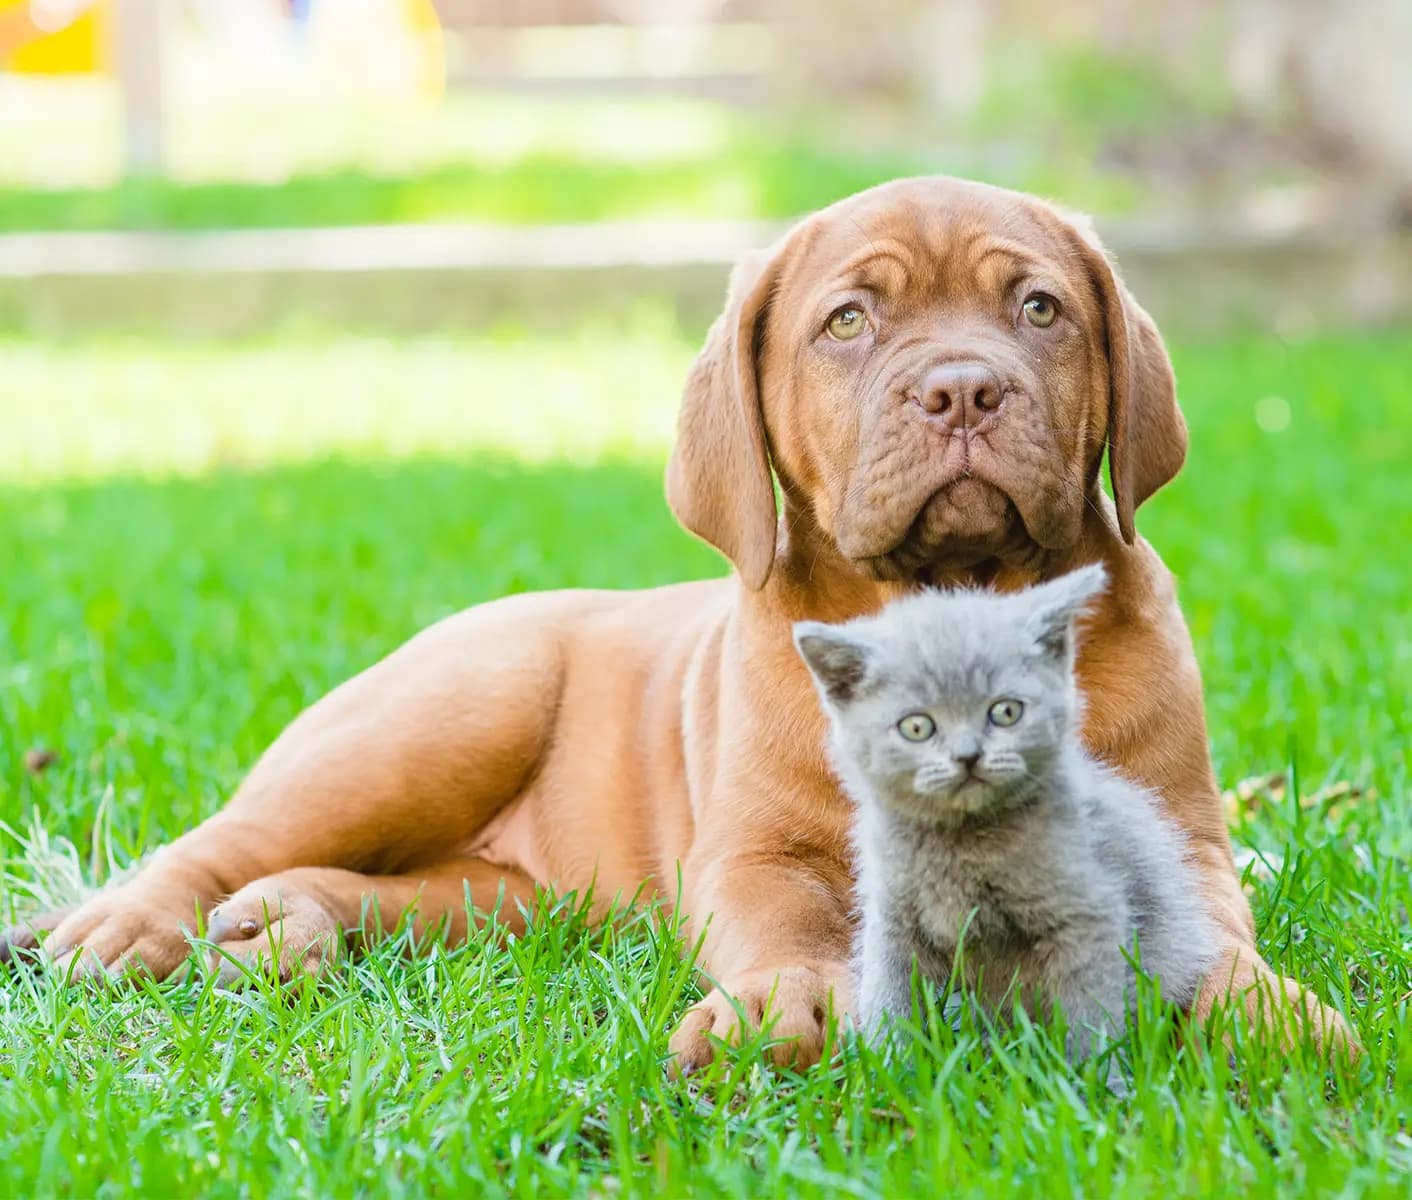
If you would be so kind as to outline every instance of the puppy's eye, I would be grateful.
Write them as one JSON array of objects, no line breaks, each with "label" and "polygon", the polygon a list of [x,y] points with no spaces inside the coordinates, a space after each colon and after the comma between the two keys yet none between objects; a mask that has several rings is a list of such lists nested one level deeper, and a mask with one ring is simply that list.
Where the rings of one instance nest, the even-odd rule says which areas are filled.
[{"label": "puppy's eye", "polygon": [[1034,292],[1023,302],[1023,311],[1027,320],[1031,325],[1041,328],[1046,328],[1052,325],[1058,316],[1059,310],[1058,302],[1050,295],[1040,292]]},{"label": "puppy's eye", "polygon": [[850,304],[840,307],[831,314],[826,324],[826,328],[830,336],[837,340],[846,341],[854,339],[867,328],[867,318],[861,307]]},{"label": "puppy's eye", "polygon": [[936,724],[930,717],[923,713],[913,713],[903,717],[897,724],[898,731],[904,739],[913,742],[921,742],[930,738],[936,731]]},{"label": "puppy's eye", "polygon": [[1001,727],[1007,727],[1012,726],[1020,720],[1025,707],[1021,701],[1014,699],[1002,699],[993,703],[988,710],[988,719],[994,725]]}]

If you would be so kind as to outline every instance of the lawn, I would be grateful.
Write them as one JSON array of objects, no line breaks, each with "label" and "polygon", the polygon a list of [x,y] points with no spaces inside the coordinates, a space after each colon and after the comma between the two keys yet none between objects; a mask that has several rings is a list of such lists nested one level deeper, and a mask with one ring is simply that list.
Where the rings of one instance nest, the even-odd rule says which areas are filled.
[{"label": "lawn", "polygon": [[[839,123],[680,97],[632,98],[524,95],[457,89],[432,111],[340,106],[328,97],[240,92],[179,99],[172,107],[165,178],[120,178],[116,172],[121,135],[119,97],[101,82],[0,79],[0,232],[29,230],[258,228],[465,220],[522,224],[644,218],[789,218],[895,176],[945,170],[1063,197],[1072,204],[1109,211],[1131,207],[1135,189],[1122,172],[1093,169],[1093,139],[1066,124],[1063,136],[1007,141],[993,153],[959,137],[928,152],[878,137],[873,127],[840,131]],[[1014,114],[997,118],[1024,129]]]},{"label": "lawn", "polygon": [[[1290,787],[1243,790],[1231,812],[1266,955],[1345,1011],[1368,1049],[1356,1069],[1327,1071],[1307,1049],[1284,1055],[1242,1039],[1232,1055],[1177,1048],[1157,1025],[1127,1046],[1135,1094],[1116,1100],[1064,1066],[1047,1031],[1016,1030],[983,1047],[973,1032],[935,1032],[887,1059],[854,1047],[835,1065],[780,1079],[761,1069],[757,1045],[693,1088],[667,1080],[661,1066],[670,1025],[697,993],[664,913],[589,926],[567,902],[508,945],[490,940],[408,962],[392,946],[310,988],[223,993],[200,981],[102,994],[23,976],[0,979],[0,1195],[66,1195],[669,1195],[1407,1195],[1412,1164],[1409,708],[1412,704],[1412,612],[1406,465],[1412,458],[1412,341],[1399,331],[1283,344],[1255,336],[1175,348],[1194,449],[1183,477],[1142,511],[1139,523],[1177,573],[1205,673],[1213,747],[1222,785],[1284,771]],[[0,809],[4,912],[104,875],[216,808],[262,747],[299,708],[436,617],[508,591],[583,585],[633,588],[720,571],[718,559],[673,526],[659,481],[679,382],[701,333],[641,319],[548,342],[517,334],[441,341],[277,340],[238,345],[0,340],[7,382],[0,403]],[[57,763],[37,775],[23,765],[32,748],[57,751]]]},{"label": "lawn", "polygon": [[[5,187],[0,167],[0,231],[122,229],[134,230],[302,227],[431,221],[471,221],[519,224],[644,219],[785,219],[800,215],[880,182],[910,174],[955,173],[1057,197],[1074,206],[1112,212],[1132,209],[1136,189],[1115,172],[1081,171],[1082,150],[1066,150],[1059,165],[1052,151],[1033,150],[991,159],[970,148],[952,147],[930,153],[848,145],[790,128],[776,120],[700,105],[692,109],[703,135],[670,147],[659,146],[640,113],[625,128],[618,110],[589,102],[584,113],[562,115],[584,129],[584,143],[571,145],[535,138],[533,126],[515,151],[483,143],[453,162],[371,165],[355,162],[316,163],[277,181],[222,178],[126,179],[98,186]],[[616,135],[631,145],[635,131],[643,144],[635,156],[607,144]],[[508,109],[514,124],[526,123],[522,106]],[[482,119],[492,122],[502,106],[490,104]],[[0,129],[0,156],[7,138]]]}]

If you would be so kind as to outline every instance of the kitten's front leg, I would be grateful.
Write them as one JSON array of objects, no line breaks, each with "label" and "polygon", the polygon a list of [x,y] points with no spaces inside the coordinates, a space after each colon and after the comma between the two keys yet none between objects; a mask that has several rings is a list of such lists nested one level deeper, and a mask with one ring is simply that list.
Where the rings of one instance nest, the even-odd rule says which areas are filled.
[{"label": "kitten's front leg", "polygon": [[1068,1027],[1066,1038],[1066,1054],[1070,1062],[1076,1065],[1101,1052],[1122,1028],[1123,1012],[1120,1002],[1115,1014],[1107,1002],[1077,987],[1069,995],[1056,996],[1063,1009]]},{"label": "kitten's front leg", "polygon": [[[1123,1027],[1123,1008],[1121,996],[1101,999],[1092,994],[1081,993],[1061,1000],[1068,1024],[1066,1040],[1066,1056],[1071,1064],[1077,1066],[1100,1053],[1119,1036]],[[1123,1097],[1129,1093],[1116,1056],[1109,1056],[1106,1067],[1106,1086],[1113,1095]]]},{"label": "kitten's front leg", "polygon": [[[1067,1021],[1066,1056],[1075,1066],[1101,1051],[1113,1040],[1120,1036],[1125,1026],[1133,971],[1121,952],[1122,932],[1104,925],[1092,930],[1085,944],[1051,981],[1052,996],[1062,1007]],[[1114,1059],[1109,1060],[1107,1086],[1118,1095],[1127,1091]]]},{"label": "kitten's front leg", "polygon": [[858,1012],[862,1030],[869,1041],[878,1041],[887,1021],[909,1019],[912,1013],[912,968],[914,953],[914,939],[909,923],[905,921],[882,900],[864,905],[857,958],[857,984]]}]

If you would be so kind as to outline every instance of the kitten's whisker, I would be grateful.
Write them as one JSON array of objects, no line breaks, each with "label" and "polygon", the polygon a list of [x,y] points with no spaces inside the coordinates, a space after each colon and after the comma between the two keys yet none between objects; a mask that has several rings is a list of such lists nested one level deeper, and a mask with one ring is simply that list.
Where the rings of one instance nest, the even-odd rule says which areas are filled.
[{"label": "kitten's whisker", "polygon": [[934,790],[938,788],[950,786],[960,778],[960,771],[924,767],[918,770],[914,776],[914,786],[919,790]]}]

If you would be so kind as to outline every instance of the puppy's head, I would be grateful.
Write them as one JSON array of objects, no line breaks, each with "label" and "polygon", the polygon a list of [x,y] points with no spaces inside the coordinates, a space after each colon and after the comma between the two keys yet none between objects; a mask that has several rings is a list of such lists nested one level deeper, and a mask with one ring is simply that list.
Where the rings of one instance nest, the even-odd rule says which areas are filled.
[{"label": "puppy's head", "polygon": [[1062,549],[1076,541],[1106,446],[1120,531],[1133,541],[1135,508],[1176,473],[1185,457],[1186,429],[1176,403],[1171,365],[1153,323],[1126,290],[1088,228],[1032,197],[945,177],[897,181],[850,198],[806,219],[770,250],[742,263],[686,387],[668,479],[668,499],[683,525],[727,554],[749,587],[763,587],[775,554],[776,515],[772,468],[791,503],[804,507],[844,557],[875,578],[927,580],[940,564],[953,569]]}]

